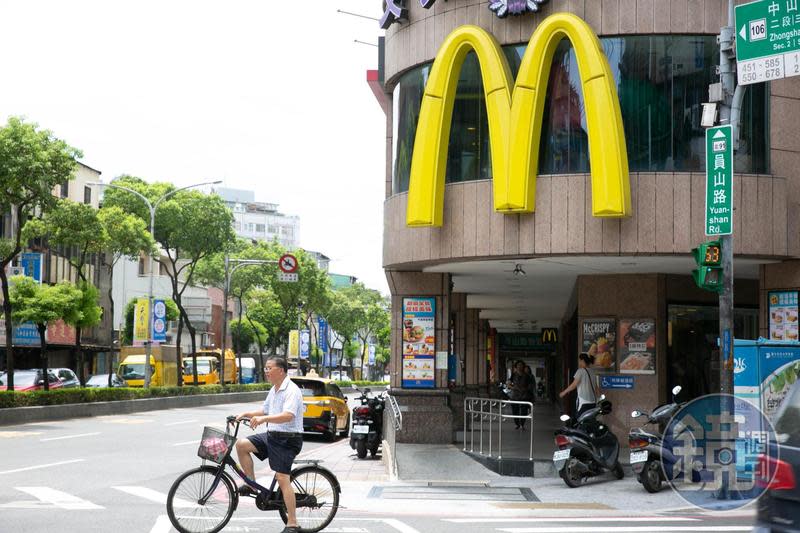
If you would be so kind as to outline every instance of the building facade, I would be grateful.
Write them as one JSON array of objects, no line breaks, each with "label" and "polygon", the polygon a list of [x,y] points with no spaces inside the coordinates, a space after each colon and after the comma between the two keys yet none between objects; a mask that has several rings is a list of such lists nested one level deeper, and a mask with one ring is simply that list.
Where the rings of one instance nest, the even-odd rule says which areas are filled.
[{"label": "building facade", "polygon": [[299,217],[283,214],[278,211],[278,204],[256,202],[254,191],[218,187],[212,191],[221,196],[233,213],[234,219],[234,231],[240,237],[247,239],[264,240],[269,241],[276,240],[289,251],[299,247],[300,234]]},{"label": "building facade", "polygon": [[[550,0],[534,12],[499,18],[484,0],[441,0],[433,2],[406,1],[402,19],[386,25],[384,87],[391,104],[387,110],[383,262],[392,297],[392,390],[403,411],[404,429],[396,439],[408,442],[451,442],[463,423],[463,397],[490,395],[493,383],[507,378],[509,362],[520,358],[532,366],[551,398],[572,379],[580,350],[596,354],[602,390],[614,404],[612,428],[622,436],[631,425],[626,413],[663,403],[671,386],[681,384],[689,398],[718,390],[718,297],[693,285],[691,249],[705,241],[705,129],[699,124],[709,84],[718,82],[719,48],[715,36],[727,22],[727,0],[696,0]],[[733,190],[735,338],[770,337],[769,298],[773,291],[797,291],[800,286],[800,138],[794,126],[800,118],[800,77],[747,86],[734,165]],[[504,168],[533,173],[535,180],[524,182]],[[613,167],[615,138],[626,162]],[[610,388],[619,377],[632,388]],[[418,365],[436,361],[430,375]],[[540,102],[525,91],[547,95]],[[591,55],[596,36],[600,55]],[[517,136],[505,138],[508,124]]]}]

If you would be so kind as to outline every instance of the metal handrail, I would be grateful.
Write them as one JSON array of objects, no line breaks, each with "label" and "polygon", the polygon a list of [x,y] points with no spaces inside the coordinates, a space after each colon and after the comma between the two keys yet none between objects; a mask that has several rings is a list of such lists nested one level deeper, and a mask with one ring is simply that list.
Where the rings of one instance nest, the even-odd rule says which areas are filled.
[{"label": "metal handrail", "polygon": [[393,420],[394,426],[396,431],[402,431],[402,413],[396,400],[393,395],[387,393],[389,404],[391,408],[393,416]]},{"label": "metal handrail", "polygon": [[[467,397],[464,401],[464,444],[463,451],[475,452],[475,433],[477,424],[478,440],[478,454],[484,455],[484,432],[488,433],[488,456],[493,456],[493,450],[494,432],[498,433],[497,460],[502,459],[502,424],[507,419],[519,419],[530,420],[530,429],[529,460],[533,461],[533,402],[504,400],[475,397]],[[503,409],[508,405],[522,405],[528,407],[528,415],[522,415],[504,414]],[[467,428],[469,428],[470,436],[469,451],[467,447]],[[486,422],[487,429],[484,429],[484,422]]]}]

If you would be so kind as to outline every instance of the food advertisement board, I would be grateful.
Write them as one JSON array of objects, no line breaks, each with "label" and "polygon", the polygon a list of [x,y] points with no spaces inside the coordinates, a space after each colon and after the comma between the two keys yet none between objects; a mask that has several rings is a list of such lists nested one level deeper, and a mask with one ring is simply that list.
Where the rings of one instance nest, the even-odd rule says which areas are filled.
[{"label": "food advertisement board", "polygon": [[797,341],[800,340],[798,336],[798,291],[770,291],[768,294],[769,310],[769,334],[771,340]]},{"label": "food advertisement board", "polygon": [[581,352],[586,352],[595,358],[595,369],[599,371],[614,371],[616,364],[615,350],[616,332],[616,321],[612,318],[592,318],[588,319],[583,319],[581,323]]},{"label": "food advertisement board", "polygon": [[403,355],[402,388],[435,388],[435,298],[403,298]]},{"label": "food advertisement board", "polygon": [[655,374],[656,366],[656,331],[654,319],[619,319],[618,350],[619,372],[625,374]]}]

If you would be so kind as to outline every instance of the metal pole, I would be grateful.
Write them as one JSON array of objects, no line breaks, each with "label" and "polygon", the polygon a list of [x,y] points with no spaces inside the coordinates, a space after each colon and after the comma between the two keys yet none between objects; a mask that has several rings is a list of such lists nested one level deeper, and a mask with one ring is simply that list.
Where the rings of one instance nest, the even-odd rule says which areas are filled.
[{"label": "metal pole", "polygon": [[[150,388],[151,378],[151,369],[150,360],[152,352],[153,311],[154,264],[154,259],[153,254],[150,254],[149,265],[148,311],[148,331],[145,354],[144,377],[144,389]],[[150,210],[150,234],[154,236],[155,208],[148,199],[143,197]]]},{"label": "metal pole", "polygon": [[[224,274],[223,297],[224,301],[223,306],[223,317],[221,347],[220,368],[220,382],[224,387],[225,373],[225,356],[227,345],[227,332],[228,310],[228,297],[230,281],[230,276],[229,265],[230,261],[227,252],[224,258]],[[259,372],[264,371],[260,369]]]},{"label": "metal pole", "polygon": [[[723,290],[719,296],[720,342],[720,392],[724,394],[733,394],[733,312],[734,303],[733,235],[723,235],[720,239],[722,254],[721,260],[723,272]],[[735,72],[736,68],[734,44],[735,40],[734,17],[734,0],[728,0],[728,26],[721,29],[719,38],[720,44],[720,80],[722,85],[723,99],[720,108],[720,123],[725,124],[731,124],[731,110],[736,83]],[[732,141],[738,138],[737,131],[732,131]],[[737,124],[732,124],[733,128],[737,128]]]}]

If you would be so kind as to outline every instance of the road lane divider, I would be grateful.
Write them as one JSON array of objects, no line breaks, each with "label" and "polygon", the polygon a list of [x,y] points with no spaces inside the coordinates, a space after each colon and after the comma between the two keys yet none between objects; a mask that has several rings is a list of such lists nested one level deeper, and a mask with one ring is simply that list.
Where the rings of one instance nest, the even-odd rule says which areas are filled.
[{"label": "road lane divider", "polygon": [[79,434],[56,437],[40,439],[41,442],[45,442],[52,441],[69,439],[90,436],[99,435],[101,432],[94,432],[90,433]]},{"label": "road lane divider", "polygon": [[47,487],[14,487],[15,489],[26,493],[36,498],[40,501],[54,506],[61,509],[72,510],[92,510],[103,509],[105,508],[73,495]]},{"label": "road lane divider", "polygon": [[195,419],[191,420],[186,420],[175,422],[164,424],[165,427],[187,424],[191,423],[195,423],[198,421]]},{"label": "road lane divider", "polygon": [[76,463],[85,461],[85,459],[77,459],[73,460],[63,461],[59,462],[46,464],[20,468],[11,470],[0,471],[0,475],[4,474],[8,474],[26,471],[46,468],[68,464]]},{"label": "road lane divider", "polygon": [[[144,499],[153,502],[166,505],[167,499],[167,494],[146,487],[138,486],[113,486],[112,488]],[[174,507],[179,508],[193,508],[197,507],[197,504],[178,498],[174,498],[173,503]]]}]

